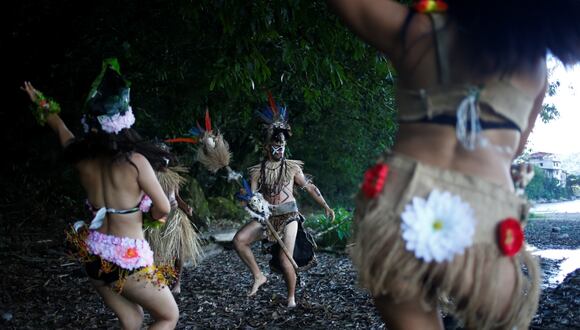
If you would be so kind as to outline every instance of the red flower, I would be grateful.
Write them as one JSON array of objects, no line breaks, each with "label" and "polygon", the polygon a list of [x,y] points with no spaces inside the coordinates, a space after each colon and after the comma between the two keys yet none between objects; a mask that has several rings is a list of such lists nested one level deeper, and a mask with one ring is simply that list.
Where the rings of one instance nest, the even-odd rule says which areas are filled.
[{"label": "red flower", "polygon": [[137,249],[134,246],[133,248],[129,248],[127,249],[123,258],[128,259],[130,259],[135,258],[139,256]]},{"label": "red flower", "polygon": [[414,7],[417,12],[424,13],[439,12],[443,12],[447,10],[448,6],[444,1],[440,0],[418,0],[414,5]]},{"label": "red flower", "polygon": [[521,225],[519,221],[513,218],[506,218],[498,224],[498,243],[502,253],[508,256],[513,256],[517,254],[521,248],[523,244],[524,240],[524,234]]},{"label": "red flower", "polygon": [[44,109],[48,109],[50,106],[49,102],[45,99],[41,99],[39,102],[39,107]]},{"label": "red flower", "polygon": [[380,163],[372,167],[367,170],[364,175],[364,181],[361,188],[363,192],[367,198],[375,198],[382,190],[386,181],[389,169],[387,165],[382,163]]}]

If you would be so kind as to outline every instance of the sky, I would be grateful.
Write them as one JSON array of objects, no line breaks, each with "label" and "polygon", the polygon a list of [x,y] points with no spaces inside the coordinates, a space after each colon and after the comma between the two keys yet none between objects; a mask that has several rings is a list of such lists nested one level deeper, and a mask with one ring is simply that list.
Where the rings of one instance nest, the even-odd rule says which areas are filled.
[{"label": "sky", "polygon": [[550,81],[560,80],[560,85],[555,95],[551,97],[547,96],[544,103],[554,103],[560,114],[559,118],[553,120],[546,124],[543,123],[540,118],[536,121],[535,126],[529,138],[528,147],[533,152],[547,152],[562,155],[568,155],[572,153],[580,153],[580,64],[570,68],[565,68],[563,64],[551,57],[548,61],[548,66],[550,70]]}]

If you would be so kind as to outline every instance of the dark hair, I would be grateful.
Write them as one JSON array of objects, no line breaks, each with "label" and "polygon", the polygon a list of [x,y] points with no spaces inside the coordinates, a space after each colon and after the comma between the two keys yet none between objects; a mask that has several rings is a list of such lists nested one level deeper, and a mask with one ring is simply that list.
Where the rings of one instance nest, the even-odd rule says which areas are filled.
[{"label": "dark hair", "polygon": [[512,72],[527,65],[533,65],[540,59],[550,52],[565,64],[570,65],[580,61],[580,0],[529,0],[525,1],[517,0],[447,0],[449,8],[447,13],[450,19],[457,25],[460,41],[465,46],[470,58],[480,67],[487,71],[498,72]]},{"label": "dark hair", "polygon": [[126,128],[115,134],[111,134],[101,131],[91,131],[82,137],[74,140],[65,150],[65,159],[73,164],[85,159],[90,159],[98,157],[107,157],[114,161],[121,160],[125,160],[136,166],[128,159],[133,152],[138,152],[148,159],[154,169],[159,170],[166,166],[166,159],[175,160],[171,154],[149,141],[144,140],[134,129]]}]

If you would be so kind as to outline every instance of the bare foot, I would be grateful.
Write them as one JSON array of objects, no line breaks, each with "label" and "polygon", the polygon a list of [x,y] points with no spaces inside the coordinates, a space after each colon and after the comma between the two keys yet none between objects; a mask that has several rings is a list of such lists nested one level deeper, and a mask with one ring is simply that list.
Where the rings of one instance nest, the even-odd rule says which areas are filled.
[{"label": "bare foot", "polygon": [[293,297],[289,297],[288,299],[288,303],[287,307],[290,308],[295,308],[296,306],[295,298]]},{"label": "bare foot", "polygon": [[181,290],[180,289],[180,282],[176,282],[171,290],[172,293],[176,294],[180,294]]},{"label": "bare foot", "polygon": [[267,278],[262,274],[260,274],[260,276],[254,280],[253,287],[252,285],[251,291],[248,292],[247,296],[250,297],[256,295],[257,292],[260,287],[261,286],[267,282]]}]

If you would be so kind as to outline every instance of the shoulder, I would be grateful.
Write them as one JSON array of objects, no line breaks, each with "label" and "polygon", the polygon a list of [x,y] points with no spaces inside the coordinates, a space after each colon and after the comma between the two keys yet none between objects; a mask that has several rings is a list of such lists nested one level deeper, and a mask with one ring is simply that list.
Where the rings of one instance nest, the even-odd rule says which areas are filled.
[{"label": "shoulder", "polygon": [[143,170],[144,169],[150,169],[153,171],[152,167],[148,159],[142,154],[137,152],[134,152],[130,154],[128,158],[130,162],[131,163],[135,165],[139,171]]},{"label": "shoulder", "polygon": [[303,167],[304,163],[303,161],[299,160],[297,160],[287,159],[286,162],[288,165],[289,166],[296,166]]},{"label": "shoulder", "polygon": [[512,74],[507,80],[515,87],[525,92],[530,95],[536,96],[545,94],[546,84],[547,84],[548,72],[547,64],[545,59],[540,59],[534,65],[525,67]]},{"label": "shoulder", "polygon": [[253,173],[257,171],[259,172],[261,168],[261,163],[258,163],[258,164],[248,167],[247,171],[250,173]]},{"label": "shoulder", "polygon": [[258,164],[253,165],[249,167],[248,166],[248,171],[254,170],[256,169],[260,169],[261,165],[261,163],[256,163]]},{"label": "shoulder", "polygon": [[129,159],[133,162],[141,164],[149,164],[149,162],[146,157],[142,154],[137,152],[134,152],[130,154]]},{"label": "shoulder", "polygon": [[304,166],[304,162],[299,160],[286,160],[286,164],[289,171],[296,174],[302,172],[303,166]]},{"label": "shoulder", "polygon": [[261,163],[259,163],[257,164],[252,166],[247,169],[247,171],[251,179],[256,179],[259,177],[261,169]]}]

